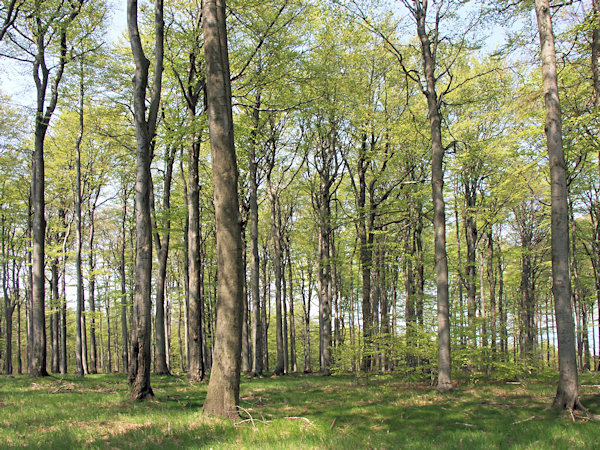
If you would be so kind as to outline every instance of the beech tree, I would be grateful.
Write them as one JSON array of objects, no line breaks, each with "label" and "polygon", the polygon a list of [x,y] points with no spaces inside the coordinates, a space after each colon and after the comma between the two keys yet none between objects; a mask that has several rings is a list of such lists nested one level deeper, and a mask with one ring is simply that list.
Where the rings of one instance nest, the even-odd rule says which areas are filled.
[{"label": "beech tree", "polygon": [[574,328],[571,301],[571,285],[569,273],[569,235],[566,174],[562,137],[562,124],[557,75],[556,56],[549,0],[535,0],[535,8],[538,25],[541,52],[543,85],[546,113],[546,123],[545,127],[550,168],[551,203],[552,269],[553,284],[552,289],[554,297],[559,349],[559,382],[553,406],[559,409],[584,409],[579,400]]},{"label": "beech tree", "polygon": [[210,140],[212,159],[217,248],[218,277],[214,352],[212,370],[203,411],[233,419],[238,418],[239,386],[240,379],[243,290],[244,279],[242,259],[241,225],[239,216],[238,183],[238,172],[234,144],[233,126],[225,0],[206,0],[202,7],[206,69],[206,85]]},{"label": "beech tree", "polygon": [[154,394],[150,385],[151,354],[151,299],[152,243],[151,213],[150,200],[152,187],[150,170],[159,109],[162,80],[164,44],[163,0],[156,0],[154,4],[155,28],[154,71],[150,106],[146,116],[146,93],[150,63],[144,52],[138,26],[137,0],[127,0],[127,23],[132,52],[136,67],[134,79],[134,110],[137,145],[136,179],[135,190],[136,200],[135,204],[136,222],[136,256],[134,310],[134,316],[131,337],[131,353],[129,371],[129,382],[132,387],[132,397],[138,400],[142,400]]}]

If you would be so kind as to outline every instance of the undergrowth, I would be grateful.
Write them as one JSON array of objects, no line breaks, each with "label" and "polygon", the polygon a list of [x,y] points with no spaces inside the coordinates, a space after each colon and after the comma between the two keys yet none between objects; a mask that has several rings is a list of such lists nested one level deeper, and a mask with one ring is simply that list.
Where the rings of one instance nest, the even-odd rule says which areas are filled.
[{"label": "undergrowth", "polygon": [[[90,375],[82,379],[66,376],[33,379],[26,376],[0,376],[0,447],[63,448],[335,448],[591,448],[597,445],[600,423],[566,413],[559,414],[550,409],[555,390],[555,384],[544,377],[513,382],[493,382],[459,385],[451,394],[439,394],[428,384],[408,383],[390,375],[356,379],[350,375],[329,377],[298,375],[255,379],[242,377],[239,421],[235,423],[202,415],[201,411],[206,392],[207,383],[192,384],[180,376],[152,376],[155,399],[140,403],[131,401],[125,375]],[[600,414],[600,375],[586,374],[581,377],[580,395],[584,405],[593,413]]]}]

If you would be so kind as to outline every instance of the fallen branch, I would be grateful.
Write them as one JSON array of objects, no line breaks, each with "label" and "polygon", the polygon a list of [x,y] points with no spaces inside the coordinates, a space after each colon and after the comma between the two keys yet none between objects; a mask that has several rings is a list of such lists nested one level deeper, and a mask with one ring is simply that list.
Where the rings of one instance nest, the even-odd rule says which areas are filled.
[{"label": "fallen branch", "polygon": [[536,418],[536,416],[534,415],[526,419],[518,421],[513,422],[513,425],[526,422],[529,421],[530,421]]},{"label": "fallen branch", "polygon": [[301,420],[306,422],[307,423],[312,425],[314,423],[308,419],[304,417],[284,417],[284,419],[295,420]]},{"label": "fallen branch", "polygon": [[246,419],[240,422],[237,422],[236,425],[249,421],[251,421],[253,428],[256,429],[255,421],[252,416],[248,410],[238,405],[239,406],[236,406],[238,409],[246,413],[249,417],[249,419]]}]

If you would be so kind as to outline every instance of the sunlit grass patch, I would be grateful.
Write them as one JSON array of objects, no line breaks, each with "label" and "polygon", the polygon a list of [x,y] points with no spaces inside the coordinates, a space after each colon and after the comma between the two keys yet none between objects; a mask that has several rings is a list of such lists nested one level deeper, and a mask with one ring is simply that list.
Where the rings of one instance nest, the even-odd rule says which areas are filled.
[{"label": "sunlit grass patch", "polygon": [[[474,385],[459,385],[452,393],[440,394],[429,384],[408,383],[389,375],[355,381],[351,376],[328,377],[295,375],[259,378],[241,377],[240,418],[236,423],[203,415],[201,410],[208,383],[191,384],[185,377],[152,376],[152,384],[156,398],[142,403],[131,400],[125,375],[91,375],[79,380],[73,375],[40,379],[25,377],[0,377],[0,447],[64,448],[69,447],[118,448],[430,448],[592,448],[600,431],[600,423],[553,412],[550,407],[556,387],[554,382],[544,379],[528,379],[517,385],[500,382]],[[600,382],[597,373],[582,376],[581,397],[583,402],[593,413],[600,414]]]}]

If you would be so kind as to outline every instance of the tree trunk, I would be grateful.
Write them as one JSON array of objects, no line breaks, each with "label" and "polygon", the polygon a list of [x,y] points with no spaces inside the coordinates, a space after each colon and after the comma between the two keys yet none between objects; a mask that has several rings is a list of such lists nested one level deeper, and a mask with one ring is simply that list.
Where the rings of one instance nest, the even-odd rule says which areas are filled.
[{"label": "tree trunk", "polygon": [[583,409],[578,397],[578,384],[574,335],[574,328],[571,305],[571,290],[569,272],[568,219],[566,169],[563,151],[561,113],[558,90],[555,49],[549,3],[548,0],[535,0],[535,6],[540,38],[544,92],[546,111],[546,130],[551,182],[551,216],[553,293],[554,297],[559,351],[559,380],[557,392],[553,405],[555,408],[572,410],[576,408]]},{"label": "tree trunk", "polygon": [[127,322],[127,305],[126,272],[125,257],[127,242],[126,234],[127,218],[127,201],[128,195],[126,187],[123,188],[121,227],[121,238],[120,261],[119,270],[120,274],[121,318],[122,355],[121,353],[123,372],[128,374],[129,366],[129,344]]},{"label": "tree trunk", "polygon": [[417,32],[420,39],[426,85],[425,95],[427,99],[432,149],[432,193],[434,213],[433,217],[435,241],[435,263],[437,294],[438,348],[438,391],[447,392],[453,389],[451,377],[450,341],[448,278],[448,267],[446,250],[445,209],[445,204],[443,196],[444,174],[443,164],[444,150],[442,144],[440,107],[436,91],[435,62],[434,56],[431,51],[431,45],[428,33],[426,31],[426,2],[422,8],[419,2],[415,10],[415,17],[417,24]]},{"label": "tree trunk", "polygon": [[135,363],[130,364],[129,380],[132,387],[132,397],[138,400],[142,400],[154,394],[150,385],[151,355],[151,288],[152,266],[152,238],[150,200],[151,181],[150,166],[152,158],[152,144],[155,134],[162,82],[164,25],[163,18],[163,0],[155,0],[155,63],[152,96],[147,119],[146,115],[146,90],[148,83],[148,72],[150,63],[144,54],[138,28],[137,13],[137,0],[127,0],[127,23],[132,52],[136,68],[134,79],[134,111],[136,131],[137,151],[135,194],[136,238],[136,262],[135,269],[134,316],[132,335],[133,341],[131,358],[137,358]]},{"label": "tree trunk", "polygon": [[277,363],[274,372],[277,376],[285,373],[284,343],[283,334],[282,307],[282,261],[281,234],[281,220],[279,208],[279,194],[275,189],[272,184],[269,171],[267,178],[267,183],[271,206],[271,230],[273,242],[273,262],[275,281],[275,296],[276,318],[276,335],[277,357]]},{"label": "tree trunk", "polygon": [[475,184],[467,177],[463,182],[465,198],[465,213],[464,224],[467,249],[466,279],[467,291],[467,310],[468,326],[469,346],[473,351],[477,346],[477,328],[475,323],[476,317],[476,287],[477,257],[476,253],[477,239],[477,225],[474,210],[476,206],[476,189]]},{"label": "tree trunk", "polygon": [[93,203],[90,207],[89,213],[90,223],[89,250],[89,258],[88,262],[89,272],[89,301],[90,323],[90,356],[89,373],[93,374],[97,374],[97,356],[96,333],[96,313],[95,296],[96,286],[95,263],[94,247],[95,227],[95,213],[96,205],[100,190],[98,189]]},{"label": "tree trunk", "polygon": [[301,282],[304,319],[304,373],[312,373],[311,360],[310,331],[310,312],[312,292],[312,272],[310,267],[308,270],[308,288],[305,290],[303,271],[301,271]]},{"label": "tree trunk", "polygon": [[294,304],[293,281],[292,269],[291,250],[290,251],[291,244],[288,235],[287,242],[287,258],[289,282],[289,286],[290,324],[289,323],[290,331],[290,364],[291,372],[294,373],[298,372],[296,350],[296,336],[295,323]]},{"label": "tree trunk", "polygon": [[242,230],[242,270],[244,275],[243,286],[243,293],[242,300],[243,298],[242,313],[242,338],[241,361],[241,371],[248,374],[251,370],[250,359],[250,351],[248,327],[248,298],[246,274],[247,263],[246,254],[246,250],[245,227]]},{"label": "tree trunk", "polygon": [[57,256],[52,261],[51,271],[52,275],[51,279],[52,303],[52,312],[50,316],[51,322],[51,373],[59,373],[59,318],[58,309],[60,300],[59,295],[59,271],[58,267],[59,261]]},{"label": "tree trunk", "polygon": [[[161,239],[158,229],[155,228],[155,244],[157,248],[158,258],[158,266],[156,296],[156,373],[162,375],[170,375],[170,371],[167,359],[167,349],[168,345],[166,336],[165,323],[165,287],[167,272],[167,267],[170,239],[170,229],[171,225],[170,214],[170,206],[171,186],[176,147],[172,146],[166,150],[165,159],[165,174],[163,182],[163,199],[162,212],[165,216],[162,223],[163,235]],[[154,225],[157,227],[156,220]]]},{"label": "tree trunk", "polygon": [[260,315],[260,296],[259,287],[260,265],[258,246],[258,224],[259,220],[258,203],[258,188],[256,155],[257,135],[260,118],[260,109],[261,101],[259,92],[256,99],[252,114],[253,126],[251,133],[251,141],[249,147],[249,177],[250,189],[249,193],[250,211],[250,277],[252,305],[252,374],[255,376],[261,376],[263,371],[262,356],[262,326]]},{"label": "tree trunk", "polygon": [[200,135],[192,141],[188,167],[188,237],[188,269],[189,291],[188,318],[188,377],[193,381],[200,381],[204,379],[205,373],[205,368],[203,354],[202,323],[201,305],[203,301],[201,294],[201,250],[199,194],[200,190],[198,166],[200,149]]},{"label": "tree trunk", "polygon": [[239,214],[238,190],[238,172],[234,144],[229,65],[227,41],[225,0],[205,0],[202,7],[206,72],[206,86],[209,128],[213,171],[214,199],[216,226],[218,280],[216,322],[212,371],[203,409],[204,413],[220,415],[232,419],[239,417],[237,409],[239,395],[243,292],[241,226]]}]

